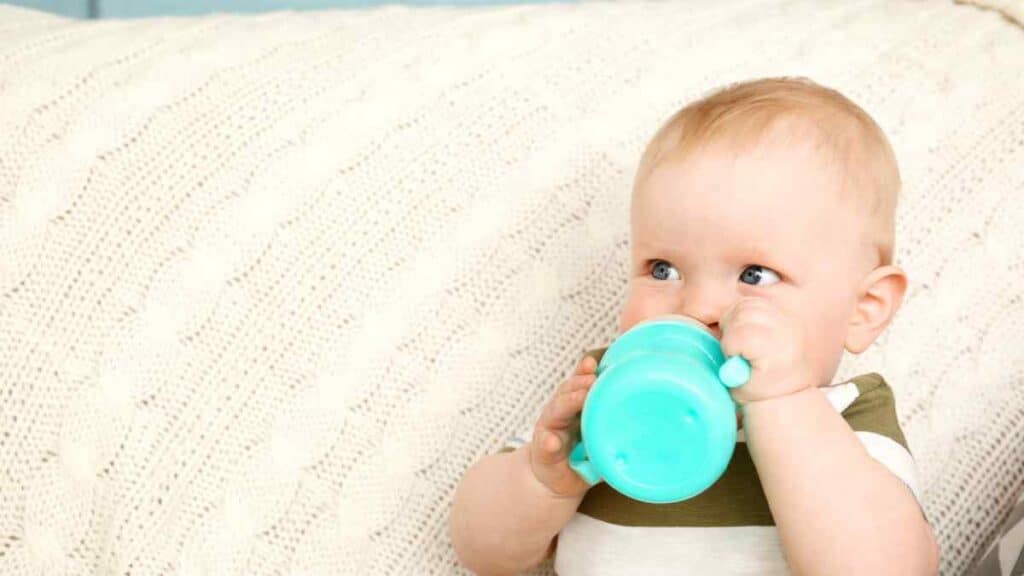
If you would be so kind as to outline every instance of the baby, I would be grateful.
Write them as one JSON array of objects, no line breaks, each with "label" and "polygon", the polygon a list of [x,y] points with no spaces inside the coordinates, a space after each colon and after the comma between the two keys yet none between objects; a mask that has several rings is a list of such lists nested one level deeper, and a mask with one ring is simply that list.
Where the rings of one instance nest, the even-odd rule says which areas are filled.
[{"label": "baby", "polygon": [[578,438],[579,416],[604,348],[588,351],[556,390],[526,438],[482,459],[466,472],[455,493],[450,530],[455,549],[463,565],[481,574],[510,574],[534,567],[553,554],[558,574],[817,574],[912,575],[937,573],[938,547],[922,509],[911,455],[897,421],[892,392],[880,374],[870,373],[831,385],[844,349],[857,355],[873,344],[901,305],[907,283],[904,272],[893,264],[894,218],[900,179],[894,155],[886,136],[868,114],[840,93],[802,78],[768,78],[728,86],[682,108],[658,130],[642,156],[634,182],[631,205],[631,263],[628,292],[619,321],[619,334],[642,321],[668,314],[684,314],[702,321],[720,341],[725,355],[742,355],[752,366],[751,380],[730,392],[737,405],[738,443],[727,471],[711,488],[690,499],[672,504],[649,504],[628,498],[603,483],[591,487],[567,465],[568,454]]}]

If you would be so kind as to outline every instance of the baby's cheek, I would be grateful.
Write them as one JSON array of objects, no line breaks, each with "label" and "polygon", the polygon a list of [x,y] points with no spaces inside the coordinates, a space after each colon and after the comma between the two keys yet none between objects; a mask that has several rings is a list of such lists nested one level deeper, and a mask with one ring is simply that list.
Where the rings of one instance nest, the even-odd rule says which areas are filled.
[{"label": "baby's cheek", "polygon": [[619,321],[619,334],[623,333],[640,322],[664,315],[679,312],[673,309],[672,300],[649,295],[631,294],[625,303]]},{"label": "baby's cheek", "polygon": [[642,313],[639,307],[627,301],[620,315],[618,327],[618,332],[619,334],[623,333],[642,320]]},{"label": "baby's cheek", "polygon": [[656,314],[654,310],[657,308],[657,302],[648,296],[643,294],[635,288],[631,288],[622,308],[619,319],[618,330],[620,334],[624,332],[636,324]]},{"label": "baby's cheek", "polygon": [[844,339],[843,326],[833,321],[812,324],[807,333],[806,352],[808,359],[814,370],[816,377],[822,385],[829,384],[837,369],[842,358]]}]

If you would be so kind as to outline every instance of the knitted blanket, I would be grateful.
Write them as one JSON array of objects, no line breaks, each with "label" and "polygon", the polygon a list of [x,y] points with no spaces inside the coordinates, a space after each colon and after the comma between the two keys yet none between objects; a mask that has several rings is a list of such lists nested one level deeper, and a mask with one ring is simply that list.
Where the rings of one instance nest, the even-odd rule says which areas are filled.
[{"label": "knitted blanket", "polygon": [[948,1],[705,1],[685,3],[605,3],[299,12],[79,22],[13,6],[0,5],[0,574],[27,574],[446,574],[460,571],[446,531],[452,494],[464,470],[533,418],[582,352],[610,342],[626,287],[629,188],[643,145],[669,113],[717,85],[764,75],[803,75],[844,92],[873,115],[892,139],[905,183],[898,211],[896,261],[909,272],[910,291],[891,328],[864,355],[843,358],[838,379],[874,369],[894,386],[900,419],[919,467],[924,505],[941,541],[943,574],[962,574],[990,543],[1024,480],[1024,202],[1024,31],[998,13]]}]

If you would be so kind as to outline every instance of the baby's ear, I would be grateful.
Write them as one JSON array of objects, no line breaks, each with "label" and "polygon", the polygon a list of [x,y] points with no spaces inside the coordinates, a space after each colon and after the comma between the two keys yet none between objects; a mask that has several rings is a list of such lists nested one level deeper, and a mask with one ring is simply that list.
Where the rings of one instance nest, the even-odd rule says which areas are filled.
[{"label": "baby's ear", "polygon": [[856,301],[849,320],[845,348],[853,354],[860,354],[871,345],[889,323],[902,303],[907,285],[906,275],[900,267],[893,265],[885,265],[874,269],[866,276],[859,286]]}]

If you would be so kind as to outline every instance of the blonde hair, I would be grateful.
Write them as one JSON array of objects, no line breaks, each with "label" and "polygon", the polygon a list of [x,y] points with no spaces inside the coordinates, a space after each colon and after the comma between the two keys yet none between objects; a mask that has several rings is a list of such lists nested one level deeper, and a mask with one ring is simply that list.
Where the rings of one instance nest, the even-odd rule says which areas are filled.
[{"label": "blonde hair", "polygon": [[883,131],[864,110],[836,90],[819,85],[804,77],[773,77],[731,84],[717,89],[677,111],[659,129],[648,144],[641,158],[633,185],[634,199],[652,171],[661,163],[680,160],[696,148],[714,142],[724,142],[742,149],[762,143],[779,126],[802,128],[801,134],[808,134],[838,165],[847,185],[853,190],[860,205],[866,206],[881,264],[892,264],[895,211],[901,181],[894,153]]}]

